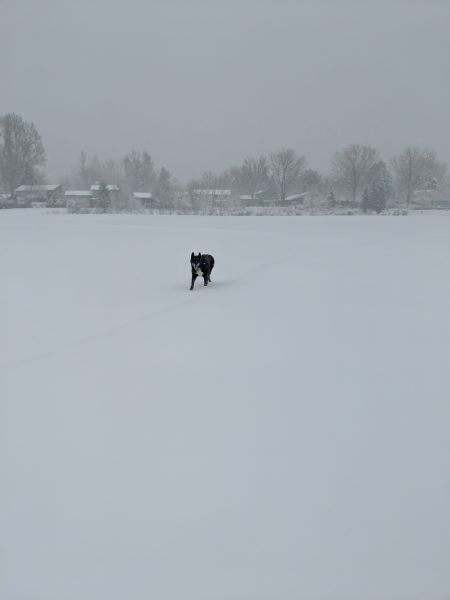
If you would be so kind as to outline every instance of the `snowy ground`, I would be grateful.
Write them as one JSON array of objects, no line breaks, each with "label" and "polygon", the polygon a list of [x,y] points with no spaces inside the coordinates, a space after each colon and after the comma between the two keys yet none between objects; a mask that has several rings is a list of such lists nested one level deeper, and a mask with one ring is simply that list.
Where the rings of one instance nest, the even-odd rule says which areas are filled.
[{"label": "snowy ground", "polygon": [[[0,210],[0,451],[0,597],[9,600],[261,600],[268,599],[375,600],[442,600],[450,598],[450,217],[444,214],[396,217],[230,218],[51,214]],[[210,287],[189,292],[191,250],[211,252],[217,260]]]}]

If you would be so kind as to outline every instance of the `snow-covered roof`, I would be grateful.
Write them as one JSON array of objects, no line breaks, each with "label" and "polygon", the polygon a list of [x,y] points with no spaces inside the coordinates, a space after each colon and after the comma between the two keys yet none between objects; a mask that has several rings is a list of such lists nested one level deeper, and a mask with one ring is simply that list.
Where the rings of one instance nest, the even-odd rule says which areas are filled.
[{"label": "snow-covered roof", "polygon": [[133,192],[133,197],[137,199],[150,199],[152,198],[152,194],[147,192]]},{"label": "snow-covered roof", "polygon": [[231,194],[231,190],[229,189],[195,189],[194,192],[195,193],[199,195],[224,196],[230,196]]},{"label": "snow-covered roof", "polygon": [[67,197],[91,197],[92,195],[91,191],[83,190],[67,190],[64,195]]},{"label": "snow-covered roof", "polygon": [[286,201],[293,201],[297,200],[304,199],[307,194],[307,192],[305,192],[298,194],[294,194],[286,197]]},{"label": "snow-covered roof", "polygon": [[61,184],[51,184],[47,185],[22,185],[17,188],[16,188],[15,192],[27,192],[46,191],[48,192],[55,191],[60,188],[61,188]]},{"label": "snow-covered roof", "polygon": [[259,191],[254,193],[254,197],[250,196],[252,195],[246,194],[240,195],[240,200],[246,202],[256,201],[260,202],[264,200],[264,194],[267,192],[263,191]]},{"label": "snow-covered roof", "polygon": [[[114,184],[109,184],[105,186],[108,191],[120,191],[120,189],[118,185]],[[96,183],[96,184],[91,185],[90,189],[92,190],[90,191],[99,191],[100,189],[100,184]]]}]

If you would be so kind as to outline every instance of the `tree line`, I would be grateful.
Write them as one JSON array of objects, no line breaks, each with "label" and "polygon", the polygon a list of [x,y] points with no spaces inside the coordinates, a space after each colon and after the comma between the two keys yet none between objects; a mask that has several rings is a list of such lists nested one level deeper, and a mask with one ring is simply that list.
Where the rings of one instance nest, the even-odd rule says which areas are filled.
[{"label": "tree line", "polygon": [[[450,183],[445,162],[441,161],[433,149],[409,146],[386,162],[374,146],[355,143],[335,152],[329,173],[323,174],[309,167],[307,158],[291,148],[286,148],[264,155],[246,158],[238,165],[230,167],[220,173],[206,172],[183,187],[165,166],[157,169],[149,152],[130,151],[121,161],[101,160],[82,151],[76,166],[59,181],[68,189],[87,189],[95,182],[117,184],[125,198],[130,197],[132,192],[151,192],[161,207],[168,209],[175,208],[184,191],[193,198],[197,190],[229,189],[237,196],[246,197],[250,203],[256,200],[261,192],[282,204],[293,194],[309,193],[310,199],[325,198],[332,208],[339,202],[368,211],[381,212],[391,198],[402,198],[408,210],[414,194],[420,190],[443,190],[450,193]],[[46,155],[41,137],[33,123],[27,122],[15,114],[0,115],[0,180],[4,192],[13,195],[18,185],[43,183],[46,179],[45,171]]]},{"label": "tree line", "polygon": [[88,189],[95,182],[116,184],[120,188],[123,199],[129,199],[133,192],[151,192],[154,197],[158,199],[160,204],[168,209],[174,208],[177,197],[183,188],[165,166],[157,169],[150,154],[146,151],[141,152],[133,150],[126,155],[123,159],[118,161],[110,160],[102,161],[95,155],[89,156],[83,151],[80,155],[77,165],[73,168],[71,173],[62,178],[61,182],[66,189]]}]

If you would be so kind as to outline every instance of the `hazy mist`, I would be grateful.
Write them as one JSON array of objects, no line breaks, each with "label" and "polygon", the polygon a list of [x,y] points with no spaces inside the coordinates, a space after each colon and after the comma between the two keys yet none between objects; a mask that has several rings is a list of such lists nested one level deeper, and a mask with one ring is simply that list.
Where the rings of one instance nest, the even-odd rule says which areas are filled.
[{"label": "hazy mist", "polygon": [[433,146],[443,160],[450,160],[450,87],[448,78],[450,49],[450,3],[446,1],[409,2],[295,1],[166,1],[60,0],[18,1],[0,0],[1,11],[0,50],[1,85],[0,113],[15,112],[36,124],[47,150],[49,177],[68,172],[82,150],[116,160],[132,149],[147,149],[158,162],[166,166],[182,181],[208,170],[221,170],[245,157],[288,146],[307,156],[313,168],[326,169],[334,151],[354,141],[375,145],[386,158],[409,144]]},{"label": "hazy mist", "polygon": [[[0,491],[0,600],[450,600],[450,403],[450,277],[450,177],[445,176],[450,157],[450,0],[0,0]],[[190,263],[191,252],[213,255],[206,261]]]}]

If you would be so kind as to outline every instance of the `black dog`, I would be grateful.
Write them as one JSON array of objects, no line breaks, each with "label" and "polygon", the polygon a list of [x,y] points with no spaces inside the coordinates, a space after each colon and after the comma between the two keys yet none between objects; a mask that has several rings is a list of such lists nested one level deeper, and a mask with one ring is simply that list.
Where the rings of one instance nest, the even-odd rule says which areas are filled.
[{"label": "black dog", "polygon": [[191,266],[192,278],[190,290],[193,290],[195,281],[198,275],[203,276],[204,280],[204,286],[207,286],[211,280],[210,275],[215,263],[214,259],[211,255],[207,254],[203,254],[199,253],[196,257],[192,251],[190,260]]}]

